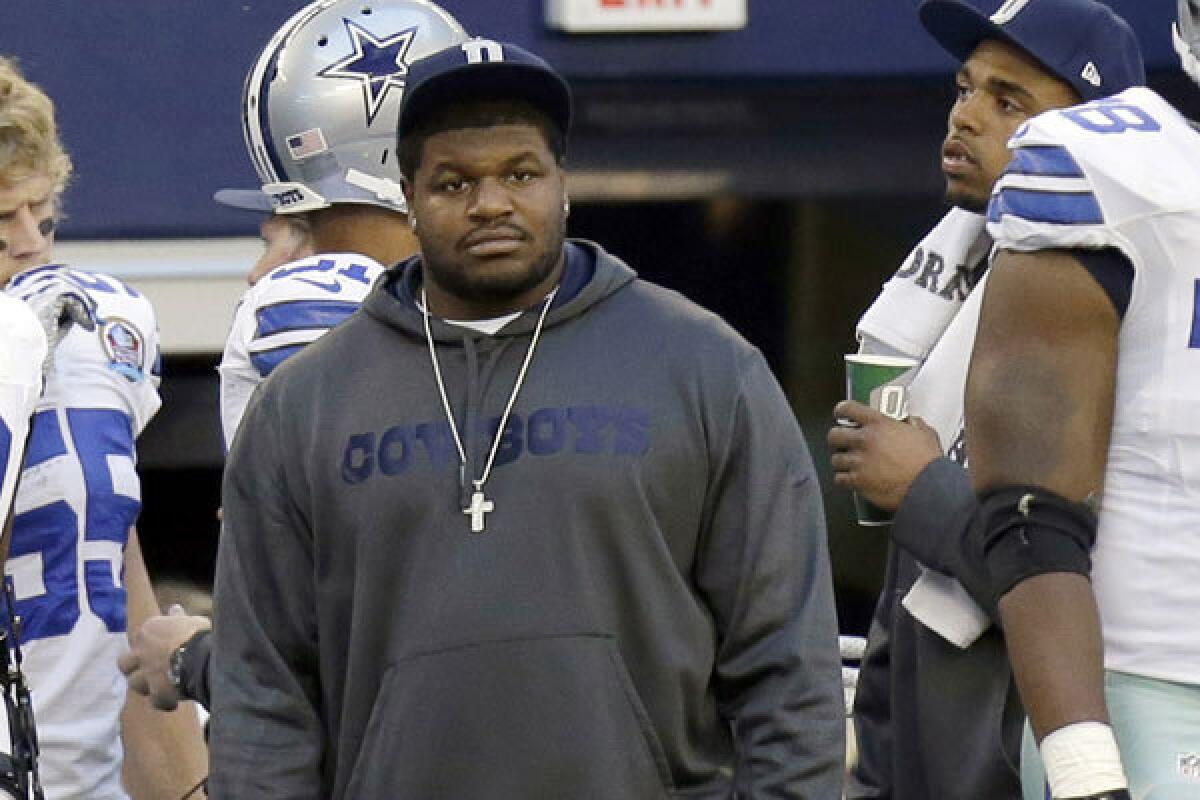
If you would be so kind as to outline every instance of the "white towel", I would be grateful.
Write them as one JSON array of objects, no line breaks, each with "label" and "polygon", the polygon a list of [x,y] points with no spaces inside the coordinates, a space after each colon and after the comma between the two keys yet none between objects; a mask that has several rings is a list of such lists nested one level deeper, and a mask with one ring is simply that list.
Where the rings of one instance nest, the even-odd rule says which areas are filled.
[{"label": "white towel", "polygon": [[29,426],[29,420],[42,389],[42,365],[47,348],[44,332],[38,320],[23,302],[0,293],[0,426],[0,492],[0,525],[4,524],[10,511]]},{"label": "white towel", "polygon": [[880,294],[857,324],[858,337],[868,336],[918,360],[924,360],[937,343],[964,301],[973,279],[973,269],[987,254],[991,247],[991,240],[985,232],[985,216],[954,208],[914,248],[891,279],[883,287]]},{"label": "white towel", "polygon": [[[986,273],[972,291],[918,372],[909,388],[910,412],[920,416],[937,431],[944,446],[949,450],[956,449],[963,431],[965,385],[987,277]],[[948,641],[963,649],[973,643],[991,625],[991,620],[955,579],[922,566],[920,575],[901,602],[913,617]]]},{"label": "white towel", "polygon": [[[960,447],[963,422],[965,385],[986,276],[975,284],[978,265],[988,255],[992,242],[986,233],[984,216],[955,208],[915,248],[857,325],[860,341],[874,341],[923,361],[909,388],[909,412],[926,420],[937,432],[944,447],[952,454]],[[990,620],[955,579],[922,566],[921,574],[902,602],[905,608],[924,625],[960,648],[966,648],[988,628]]]}]

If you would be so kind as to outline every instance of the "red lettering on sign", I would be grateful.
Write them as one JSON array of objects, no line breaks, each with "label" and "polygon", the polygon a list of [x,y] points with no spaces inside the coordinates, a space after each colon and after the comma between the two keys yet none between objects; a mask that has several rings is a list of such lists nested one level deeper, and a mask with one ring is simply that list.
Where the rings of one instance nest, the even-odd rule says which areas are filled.
[{"label": "red lettering on sign", "polygon": [[689,5],[697,5],[705,7],[711,7],[714,0],[598,0],[599,6],[603,8],[624,8],[633,7],[635,3],[639,7],[644,8],[649,7],[662,8],[666,7],[683,8]]}]

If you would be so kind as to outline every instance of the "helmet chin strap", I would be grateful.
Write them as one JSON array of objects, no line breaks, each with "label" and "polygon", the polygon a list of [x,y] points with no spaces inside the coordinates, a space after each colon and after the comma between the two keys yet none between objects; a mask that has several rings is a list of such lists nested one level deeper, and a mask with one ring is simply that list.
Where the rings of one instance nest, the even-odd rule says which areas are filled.
[{"label": "helmet chin strap", "polygon": [[401,210],[407,211],[405,199],[401,185],[394,181],[365,173],[351,167],[345,174],[345,182],[349,184],[373,193],[379,199],[397,206]]},{"label": "helmet chin strap", "polygon": [[1175,23],[1172,27],[1172,38],[1173,46],[1180,59],[1181,67],[1194,83],[1200,84],[1200,60],[1194,52],[1190,43],[1184,39],[1179,30],[1179,25]]},{"label": "helmet chin strap", "polygon": [[[332,203],[324,196],[306,184],[298,182],[276,182],[264,184],[261,189],[269,198],[276,213],[288,214],[305,212],[328,208]],[[365,190],[400,213],[406,213],[407,207],[401,184],[397,182],[371,175],[351,167],[345,172],[344,183]]]},{"label": "helmet chin strap", "polygon": [[276,213],[289,214],[313,211],[329,207],[330,203],[321,195],[304,184],[296,182],[265,183],[261,189],[269,198]]}]

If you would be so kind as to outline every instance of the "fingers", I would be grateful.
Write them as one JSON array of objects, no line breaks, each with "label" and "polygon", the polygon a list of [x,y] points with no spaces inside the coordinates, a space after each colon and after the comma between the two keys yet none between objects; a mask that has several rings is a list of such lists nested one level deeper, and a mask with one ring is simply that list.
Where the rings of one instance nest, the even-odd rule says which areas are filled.
[{"label": "fingers", "polygon": [[834,473],[834,485],[842,489],[857,491],[860,489],[858,475],[852,472]]},{"label": "fingers", "polygon": [[134,650],[121,654],[118,658],[118,669],[126,676],[129,688],[137,693],[145,696],[150,694],[151,690],[145,671],[142,667],[141,660]]},{"label": "fingers", "polygon": [[845,421],[859,423],[861,422],[860,417],[864,411],[869,411],[870,407],[852,400],[842,400],[835,405],[833,410],[835,418],[840,422]]},{"label": "fingers", "polygon": [[859,464],[861,459],[857,453],[845,451],[833,452],[830,458],[831,466],[835,473],[845,473],[852,472]]},{"label": "fingers", "polygon": [[178,705],[178,695],[172,690],[165,692],[155,692],[150,695],[150,700],[153,707],[158,710],[163,711],[172,711],[176,709]]},{"label": "fingers", "polygon": [[147,697],[154,708],[164,711],[174,710],[178,705],[180,699],[177,690],[167,682],[165,674],[160,676],[151,676],[150,670],[133,651],[121,655],[118,659],[118,667],[127,678],[127,684],[130,690],[140,695]]},{"label": "fingers", "polygon": [[128,685],[131,690],[141,695],[146,696],[150,696],[150,687],[149,682],[143,670],[137,670],[128,676]]},{"label": "fingers", "polygon": [[65,271],[57,270],[39,276],[21,286],[18,296],[31,307],[43,322],[49,336],[56,335],[55,342],[75,323],[87,331],[95,331],[97,305],[85,287]]},{"label": "fingers", "polygon": [[62,296],[64,301],[63,310],[67,318],[72,322],[87,331],[94,331],[96,327],[92,308],[80,297],[74,294],[67,294]]},{"label": "fingers", "polygon": [[844,420],[861,425],[866,424],[882,419],[892,419],[872,407],[852,400],[842,400],[834,408],[834,416],[840,421]]},{"label": "fingers", "polygon": [[835,451],[851,449],[860,446],[863,434],[861,428],[836,425],[827,432],[827,442],[830,448]]},{"label": "fingers", "polygon": [[864,433],[861,427],[851,427],[843,425],[834,425],[827,434],[827,440],[830,450],[830,460],[835,486],[852,489],[856,488],[855,470],[860,465],[862,442]]}]

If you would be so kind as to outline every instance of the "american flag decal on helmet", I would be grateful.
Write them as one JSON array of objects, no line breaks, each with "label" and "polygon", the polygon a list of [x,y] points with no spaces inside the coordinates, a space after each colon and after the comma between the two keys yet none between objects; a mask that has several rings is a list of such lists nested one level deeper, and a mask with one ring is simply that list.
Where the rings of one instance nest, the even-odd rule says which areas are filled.
[{"label": "american flag decal on helmet", "polygon": [[325,152],[328,148],[323,134],[320,128],[314,128],[288,136],[286,141],[289,153],[293,160],[301,160]]}]

